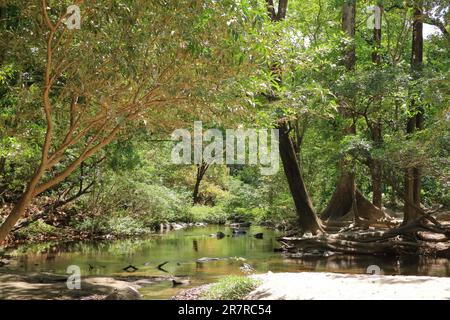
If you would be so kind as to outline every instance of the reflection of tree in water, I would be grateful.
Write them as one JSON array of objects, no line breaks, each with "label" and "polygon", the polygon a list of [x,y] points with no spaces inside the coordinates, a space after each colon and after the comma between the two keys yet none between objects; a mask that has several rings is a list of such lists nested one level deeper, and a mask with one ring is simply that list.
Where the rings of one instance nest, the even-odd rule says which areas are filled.
[{"label": "reflection of tree in water", "polygon": [[424,274],[432,276],[450,276],[450,260],[443,258],[431,258],[421,257],[418,264],[417,274]]},{"label": "reflection of tree in water", "polygon": [[198,244],[197,240],[194,239],[193,242],[193,248],[195,252],[198,252]]},{"label": "reflection of tree in water", "polygon": [[297,259],[287,259],[288,262],[300,264],[302,270],[321,272],[331,272],[354,273],[363,274],[367,272],[367,268],[371,265],[376,265],[380,267],[384,275],[418,275],[445,276],[449,275],[450,269],[450,262],[446,259],[437,259],[413,255],[397,257],[356,256],[342,255],[334,255],[329,257],[305,257]]}]

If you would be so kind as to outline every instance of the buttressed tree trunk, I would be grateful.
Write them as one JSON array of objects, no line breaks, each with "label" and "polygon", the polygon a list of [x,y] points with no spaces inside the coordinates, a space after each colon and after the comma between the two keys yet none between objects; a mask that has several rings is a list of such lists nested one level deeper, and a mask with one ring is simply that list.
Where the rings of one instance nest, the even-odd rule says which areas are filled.
[{"label": "buttressed tree trunk", "polygon": [[[404,223],[411,220],[417,219],[421,214],[415,207],[420,207],[421,177],[421,169],[418,165],[414,167],[405,169],[404,203]],[[413,30],[412,45],[411,69],[414,79],[419,78],[423,67],[423,0],[415,0],[414,5]],[[423,127],[423,121],[424,111],[422,107],[417,105],[417,102],[414,98],[411,102],[411,108],[413,115],[408,120],[406,130],[407,134],[410,134],[417,130],[421,130]]]},{"label": "buttressed tree trunk", "polygon": [[[340,161],[341,174],[335,190],[328,205],[322,213],[321,219],[330,221],[343,219],[348,213],[352,213],[355,219],[361,218],[371,220],[375,220],[380,218],[384,215],[380,209],[370,204],[358,190],[355,185],[355,180],[354,173],[347,168],[345,160]],[[342,29],[349,38],[354,39],[356,28],[356,0],[344,1],[342,13]],[[354,70],[356,62],[356,49],[354,43],[346,46],[344,53],[344,64],[348,72]],[[356,133],[355,120],[353,124],[344,129],[344,133],[348,135]],[[345,107],[341,107],[341,114],[348,119],[351,119],[351,116]],[[352,101],[347,101],[347,105],[351,105]],[[340,99],[345,100],[346,96]]]},{"label": "buttressed tree trunk", "polygon": [[[279,130],[279,151],[284,170],[289,187],[295,206],[298,218],[299,225],[303,232],[310,232],[315,235],[323,232],[321,224],[317,216],[314,211],[312,204],[305,186],[292,140],[289,134],[288,120],[281,119],[277,126]],[[287,8],[287,0],[280,0],[277,11],[272,0],[267,0],[267,7],[270,19],[275,22],[285,19]],[[275,63],[272,71],[280,85],[282,76]]]}]

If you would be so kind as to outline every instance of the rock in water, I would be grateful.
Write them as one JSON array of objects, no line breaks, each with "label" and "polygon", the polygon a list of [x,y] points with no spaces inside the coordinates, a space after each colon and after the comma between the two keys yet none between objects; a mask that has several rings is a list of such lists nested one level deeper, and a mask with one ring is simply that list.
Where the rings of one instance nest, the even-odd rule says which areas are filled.
[{"label": "rock in water", "polygon": [[216,233],[216,237],[219,239],[221,239],[225,237],[225,234],[222,232],[220,231]]},{"label": "rock in water", "polygon": [[218,258],[203,257],[196,260],[197,263],[203,263],[212,261],[216,261],[220,259]]},{"label": "rock in water", "polygon": [[254,272],[255,270],[250,264],[244,263],[243,264],[240,268],[241,271],[247,274]]},{"label": "rock in water", "polygon": [[142,295],[134,288],[129,286],[124,288],[118,289],[117,288],[113,290],[110,294],[106,296],[104,300],[142,300]]},{"label": "rock in water", "polygon": [[234,222],[236,223],[231,223],[230,226],[232,228],[243,228],[250,227],[251,223],[249,222]]},{"label": "rock in water", "polygon": [[188,279],[184,279],[180,280],[172,279],[172,287],[174,287],[180,285],[186,285],[190,283],[190,280]]}]

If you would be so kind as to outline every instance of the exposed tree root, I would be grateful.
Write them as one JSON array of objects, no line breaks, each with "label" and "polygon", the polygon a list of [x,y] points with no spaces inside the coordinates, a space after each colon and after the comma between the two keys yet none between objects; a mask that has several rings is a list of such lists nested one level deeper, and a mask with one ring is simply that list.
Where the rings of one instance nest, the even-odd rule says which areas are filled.
[{"label": "exposed tree root", "polygon": [[346,240],[323,236],[309,238],[284,238],[279,241],[284,245],[285,251],[290,253],[318,251],[330,251],[338,253],[350,254],[389,255],[409,255],[413,254],[420,255],[435,255],[450,258],[450,241],[443,242],[415,241],[409,241],[399,237],[376,242],[365,242]]},{"label": "exposed tree root", "polygon": [[429,255],[437,255],[450,258],[450,228],[444,227],[430,215],[425,214],[420,218],[392,229],[376,229],[372,227],[369,229],[355,225],[342,229],[338,233],[322,235],[311,237],[298,238],[294,237],[284,237],[278,240],[283,244],[284,251],[291,252],[331,251],[336,253],[355,254],[388,255],[402,255],[406,254]]}]

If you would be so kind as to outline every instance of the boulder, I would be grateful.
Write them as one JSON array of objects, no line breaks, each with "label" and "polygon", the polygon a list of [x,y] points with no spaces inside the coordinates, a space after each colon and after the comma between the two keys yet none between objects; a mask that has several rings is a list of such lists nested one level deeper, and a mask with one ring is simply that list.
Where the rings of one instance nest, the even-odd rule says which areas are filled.
[{"label": "boulder", "polygon": [[122,288],[115,288],[110,294],[106,296],[104,300],[140,300],[142,299],[142,295],[134,288],[130,286]]},{"label": "boulder", "polygon": [[173,230],[179,230],[183,229],[188,225],[181,223],[173,223],[171,226]]},{"label": "boulder", "polygon": [[235,223],[231,223],[230,226],[232,228],[238,228],[236,229],[250,227],[251,223],[249,222],[239,222]]},{"label": "boulder", "polygon": [[195,225],[197,227],[203,227],[207,225],[207,223],[201,222],[196,222]]}]

